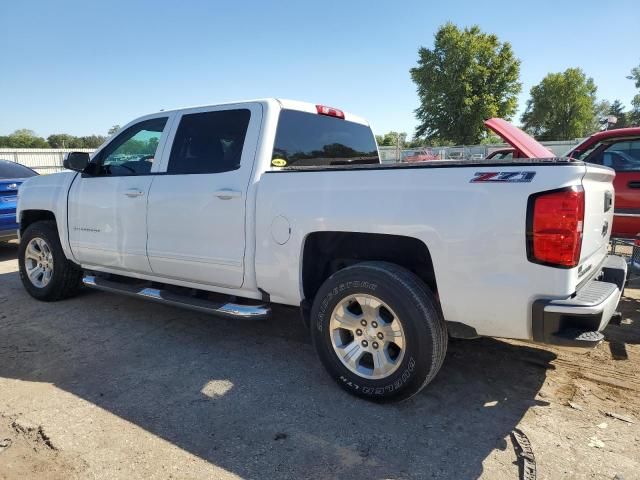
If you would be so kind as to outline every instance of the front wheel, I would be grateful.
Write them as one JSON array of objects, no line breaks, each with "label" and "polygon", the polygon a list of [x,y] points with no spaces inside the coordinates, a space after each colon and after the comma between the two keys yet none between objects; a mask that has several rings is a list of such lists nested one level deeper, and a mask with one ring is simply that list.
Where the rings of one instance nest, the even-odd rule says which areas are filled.
[{"label": "front wheel", "polygon": [[22,282],[28,293],[34,298],[44,301],[54,301],[74,296],[80,288],[82,272],[78,266],[66,258],[61,246],[55,222],[49,221],[35,222],[27,228],[21,238],[19,249],[19,269]]},{"label": "front wheel", "polygon": [[312,337],[321,360],[330,375],[347,391],[358,396],[377,401],[404,400],[416,394],[433,379],[440,368],[445,357],[447,342],[446,326],[432,293],[420,279],[408,270],[394,264],[383,262],[363,262],[336,272],[323,283],[315,299],[312,309]]}]

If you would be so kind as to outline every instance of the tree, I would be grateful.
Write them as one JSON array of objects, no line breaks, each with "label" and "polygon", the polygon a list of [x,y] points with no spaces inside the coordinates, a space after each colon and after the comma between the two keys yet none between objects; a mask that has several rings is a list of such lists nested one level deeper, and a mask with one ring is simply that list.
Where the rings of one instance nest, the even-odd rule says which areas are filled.
[{"label": "tree", "polygon": [[376,135],[376,140],[379,146],[398,146],[398,140],[400,140],[400,146],[404,145],[404,142],[407,136],[406,132],[400,133],[392,131],[382,135]]},{"label": "tree", "polygon": [[26,129],[20,129],[7,136],[0,136],[0,147],[17,148],[80,148],[96,148],[106,141],[106,137],[99,135],[92,135],[80,137],[62,133],[49,135],[46,140],[36,135],[32,130]]},{"label": "tree", "polygon": [[608,111],[607,115],[616,117],[617,121],[610,129],[624,128],[628,126],[627,112],[625,112],[624,106],[620,100],[615,100],[611,105]]},{"label": "tree", "polygon": [[48,144],[43,138],[36,135],[34,131],[27,129],[20,129],[7,136],[0,137],[0,146],[12,148],[48,148]]},{"label": "tree", "polygon": [[81,141],[82,147],[80,148],[96,148],[106,141],[106,137],[99,135],[91,135],[87,136],[79,137],[80,143]]},{"label": "tree", "polygon": [[639,93],[634,96],[631,103],[632,105],[632,109],[629,113],[629,124],[635,126],[640,126],[640,65],[639,65],[631,70],[631,75],[627,76],[627,79],[633,80],[635,84],[635,87],[639,89]]},{"label": "tree", "polygon": [[68,134],[53,134],[47,137],[47,142],[51,148],[78,148],[72,146],[72,141],[76,138]]},{"label": "tree", "polygon": [[591,132],[601,130],[608,126],[608,118],[612,103],[606,100],[601,100],[594,103],[593,112],[593,122],[589,130]]},{"label": "tree", "polygon": [[570,68],[561,73],[550,73],[537,85],[531,88],[530,95],[526,109],[521,118],[525,130],[542,140],[564,140],[582,137],[593,132],[595,119],[596,95],[597,88],[592,78],[587,78],[584,72],[579,68]]},{"label": "tree", "polygon": [[496,35],[483,33],[477,25],[462,30],[450,22],[440,28],[436,34],[433,49],[419,48],[418,65],[410,70],[412,79],[416,85],[420,103],[415,112],[420,123],[416,129],[416,137],[426,137],[428,141],[451,142],[459,144],[476,144],[486,133],[483,120],[496,116],[510,119],[517,109],[517,95],[521,89],[519,78],[520,61],[515,57],[509,42],[500,42]]},{"label": "tree", "polygon": [[120,129],[121,128],[120,125],[113,125],[108,131],[108,136],[110,136],[118,132]]}]

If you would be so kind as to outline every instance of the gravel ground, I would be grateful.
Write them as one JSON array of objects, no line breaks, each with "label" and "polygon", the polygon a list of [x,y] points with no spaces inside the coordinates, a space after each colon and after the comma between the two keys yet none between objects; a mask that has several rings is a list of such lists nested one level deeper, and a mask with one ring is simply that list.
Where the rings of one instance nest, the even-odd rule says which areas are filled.
[{"label": "gravel ground", "polygon": [[323,372],[296,311],[278,307],[272,320],[256,323],[230,321],[101,292],[86,292],[74,299],[48,304],[28,298],[17,277],[16,245],[0,246],[0,479],[143,478],[297,479],[301,478],[396,479],[519,479],[520,472],[511,432],[519,428],[531,441],[539,479],[640,479],[640,291],[629,289],[623,302],[624,322],[607,330],[608,341],[590,352],[558,349],[511,341],[488,339],[452,342],[442,372],[421,394],[404,404],[380,406],[345,395]]}]

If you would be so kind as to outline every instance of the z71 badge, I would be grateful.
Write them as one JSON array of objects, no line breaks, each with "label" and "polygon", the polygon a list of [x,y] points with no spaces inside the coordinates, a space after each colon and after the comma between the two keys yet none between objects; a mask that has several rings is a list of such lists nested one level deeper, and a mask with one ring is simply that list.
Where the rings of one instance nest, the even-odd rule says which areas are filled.
[{"label": "z71 badge", "polygon": [[476,172],[470,182],[471,183],[486,182],[509,183],[526,183],[531,182],[537,172],[531,171],[526,171],[514,172],[510,171],[508,172]]}]

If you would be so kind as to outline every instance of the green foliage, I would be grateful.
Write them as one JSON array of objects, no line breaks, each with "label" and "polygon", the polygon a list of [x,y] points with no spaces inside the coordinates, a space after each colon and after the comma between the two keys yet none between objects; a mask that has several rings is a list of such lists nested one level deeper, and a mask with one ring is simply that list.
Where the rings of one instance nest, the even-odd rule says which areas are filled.
[{"label": "green foliage", "polygon": [[631,74],[627,78],[634,81],[635,87],[639,89],[639,92],[633,98],[631,103],[632,105],[632,109],[629,113],[629,124],[635,126],[640,126],[640,65],[639,65],[631,70]]},{"label": "green foliage", "polygon": [[610,129],[624,128],[628,126],[628,116],[623,104],[619,100],[615,100],[611,105],[606,115],[611,115],[617,117],[617,122]]},{"label": "green foliage", "polygon": [[593,112],[593,122],[590,128],[589,127],[589,132],[592,132],[600,130],[607,126],[607,120],[611,107],[611,103],[606,100],[601,100],[594,103]]},{"label": "green foliage", "polygon": [[120,125],[113,125],[108,131],[108,136],[110,136],[114,134],[120,130]]},{"label": "green foliage", "polygon": [[115,155],[154,155],[156,151],[159,141],[157,137],[152,137],[147,140],[141,140],[133,138],[120,145],[113,153]]},{"label": "green foliage", "polygon": [[78,148],[78,145],[73,144],[76,138],[78,138],[67,134],[53,134],[46,138],[48,143],[51,148]]},{"label": "green foliage", "polygon": [[104,142],[106,138],[103,136],[95,135],[78,137],[67,134],[52,134],[47,139],[48,145],[52,148],[96,148]]},{"label": "green foliage", "polygon": [[53,134],[45,139],[36,135],[32,130],[26,129],[20,129],[7,136],[0,136],[0,147],[13,148],[96,148],[104,142],[106,137],[98,135],[94,135],[78,137],[67,134]]},{"label": "green foliage", "polygon": [[483,33],[477,25],[463,30],[448,22],[436,32],[433,49],[420,48],[418,63],[410,72],[421,102],[415,113],[420,123],[416,130],[416,137],[425,137],[428,141],[449,142],[460,144],[475,144],[485,135],[483,120],[493,117],[511,118],[516,111],[518,94],[522,88],[519,79],[520,62],[514,55],[509,42],[500,42],[496,35]]},{"label": "green foliage", "polygon": [[487,136],[482,139],[480,143],[484,145],[484,144],[488,145],[503,144],[504,140],[500,137],[497,135],[493,134],[489,133],[491,134],[487,134]]},{"label": "green foliage", "polygon": [[379,146],[398,146],[398,139],[400,142],[400,146],[404,146],[407,135],[406,133],[400,133],[392,131],[382,135],[376,135],[376,141]]},{"label": "green foliage", "polygon": [[0,136],[0,147],[15,148],[48,148],[49,146],[47,142],[42,137],[38,137],[32,130],[26,129],[20,129],[7,136]]},{"label": "green foliage", "polygon": [[78,137],[80,140],[83,146],[82,148],[96,148],[103,144],[106,140],[106,137],[101,135],[91,135],[87,136]]},{"label": "green foliage", "polygon": [[584,72],[579,68],[569,68],[565,72],[548,74],[539,84],[531,88],[530,93],[531,98],[527,102],[527,107],[521,119],[524,129],[540,140],[565,140],[583,137],[593,132],[596,121],[596,94],[597,88],[592,78],[587,78]]}]

